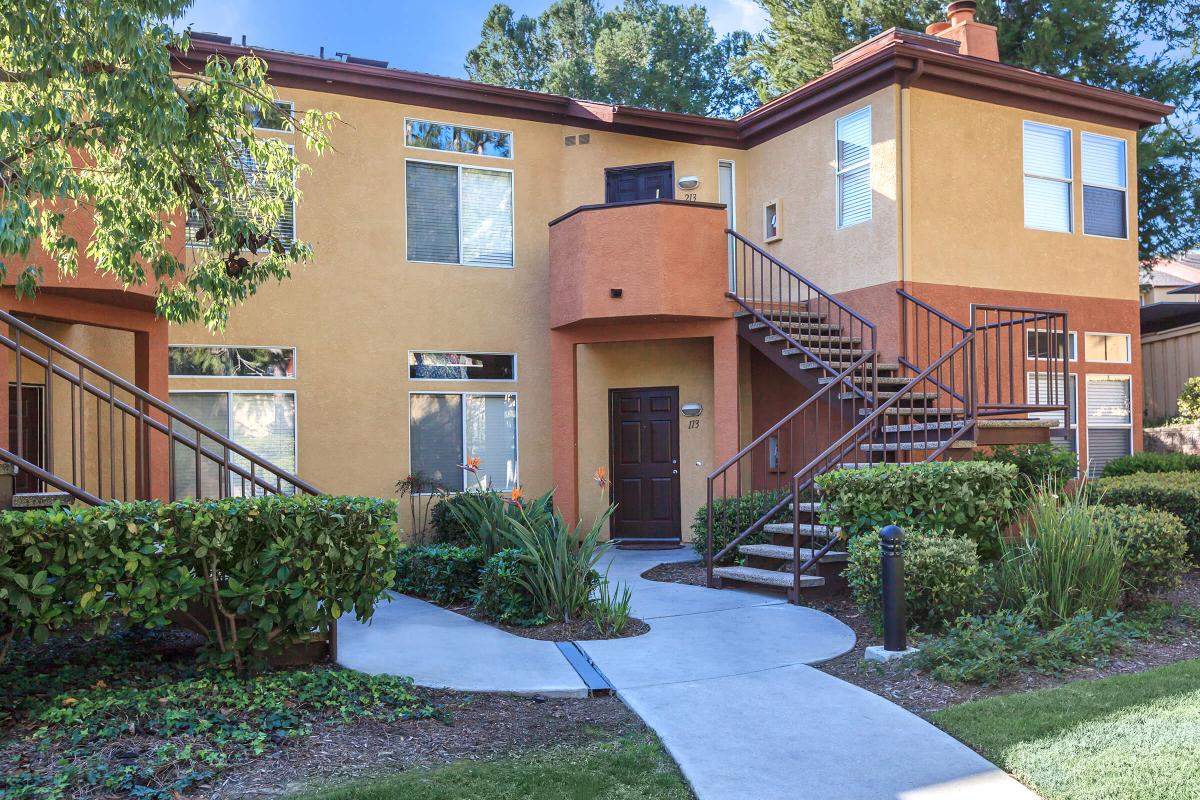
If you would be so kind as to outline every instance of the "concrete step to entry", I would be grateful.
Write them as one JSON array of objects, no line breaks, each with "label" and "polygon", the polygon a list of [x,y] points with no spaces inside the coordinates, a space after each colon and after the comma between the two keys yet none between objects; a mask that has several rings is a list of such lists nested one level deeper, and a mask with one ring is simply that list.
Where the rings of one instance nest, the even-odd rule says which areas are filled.
[{"label": "concrete step to entry", "polygon": [[71,495],[65,492],[52,492],[18,493],[13,495],[12,504],[13,509],[36,509],[49,508],[57,504],[65,506],[70,505],[72,501]]},{"label": "concrete step to entry", "polygon": [[[862,450],[872,452],[897,452],[920,451],[930,451],[938,449],[944,444],[946,440],[931,440],[931,441],[876,443],[859,445]],[[973,449],[976,445],[976,441],[961,439],[952,442],[947,449]]]},{"label": "concrete step to entry", "polygon": [[[783,589],[792,589],[794,577],[792,573],[741,566],[714,567],[713,574],[721,581],[730,581],[748,584],[752,584]],[[801,576],[800,583],[800,588],[814,588],[824,586],[825,578],[806,574]]]},{"label": "concrete step to entry", "polygon": [[[767,544],[753,544],[739,546],[738,550],[740,554],[747,556],[754,556],[778,559],[782,561],[793,561],[795,553],[794,549],[788,546]],[[832,563],[848,561],[848,552],[832,550],[822,556],[822,561],[827,561]],[[818,552],[818,548],[804,547],[800,549],[800,557],[804,562],[810,559]]]},{"label": "concrete step to entry", "polygon": [[[825,540],[839,533],[841,529],[831,529],[827,526],[820,524],[801,524],[801,534],[811,536],[817,539]],[[790,537],[794,531],[793,523],[769,523],[763,526],[764,531],[771,534],[782,534]]]}]

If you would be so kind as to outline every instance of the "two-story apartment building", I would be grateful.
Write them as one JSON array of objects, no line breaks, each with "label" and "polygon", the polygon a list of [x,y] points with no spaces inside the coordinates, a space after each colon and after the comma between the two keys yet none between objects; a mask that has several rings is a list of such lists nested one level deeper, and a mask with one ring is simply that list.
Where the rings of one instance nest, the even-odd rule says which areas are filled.
[{"label": "two-story apartment building", "polygon": [[[391,495],[395,481],[420,471],[454,492],[477,483],[535,493],[553,487],[567,516],[590,519],[615,502],[614,537],[678,541],[709,492],[789,484],[793,476],[838,465],[945,456],[983,440],[988,417],[1049,419],[1058,440],[1078,453],[1084,471],[1137,446],[1140,418],[1135,134],[1172,110],[1162,104],[1005,65],[997,60],[995,30],[973,20],[973,3],[954,3],[950,20],[923,33],[890,30],[834,59],[829,73],[735,120],[716,119],[631,108],[234,44],[215,36],[196,37],[183,63],[194,67],[211,54],[261,56],[283,102],[339,112],[330,152],[314,162],[289,225],[316,248],[316,262],[247,301],[220,336],[198,327],[156,327],[144,296],[110,287],[59,287],[30,303],[9,301],[38,330],[79,350],[273,465],[327,492]],[[190,442],[208,442],[179,420],[152,408],[148,440],[138,451],[145,490],[192,492],[198,470],[208,492],[238,491],[219,472],[239,463],[231,480],[244,486],[251,463],[221,440],[203,460]],[[56,473],[76,454],[62,421],[44,432],[45,409],[68,400],[33,389],[10,425],[9,451],[24,436],[28,464],[58,451]],[[69,417],[98,431],[78,466],[111,497],[127,467],[87,461],[137,436],[111,422],[102,396]],[[472,457],[480,460],[479,476],[461,469]],[[27,363],[21,388],[40,379]],[[167,436],[179,452],[165,460]],[[262,131],[290,142],[288,130]]]}]

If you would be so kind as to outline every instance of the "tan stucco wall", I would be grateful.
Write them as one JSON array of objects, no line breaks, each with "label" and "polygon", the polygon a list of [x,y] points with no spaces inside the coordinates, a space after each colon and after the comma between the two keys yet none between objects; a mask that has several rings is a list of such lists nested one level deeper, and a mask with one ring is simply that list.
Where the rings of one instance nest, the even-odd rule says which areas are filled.
[{"label": "tan stucco wall", "polygon": [[691,540],[690,524],[695,513],[706,501],[707,477],[713,466],[712,407],[713,403],[712,342],[706,338],[647,342],[582,344],[576,350],[579,379],[578,411],[580,515],[587,525],[606,509],[609,494],[600,490],[593,479],[595,467],[609,466],[609,389],[678,386],[680,405],[695,402],[702,403],[707,411],[698,418],[698,428],[689,428],[687,419],[680,417],[680,490],[681,520],[684,540]]},{"label": "tan stucco wall", "polygon": [[[1136,192],[1136,134],[1130,131],[922,90],[909,90],[909,112],[907,122],[911,259],[905,279],[918,282],[1123,299],[1138,299]],[[1071,128],[1074,171],[1073,198],[1073,233],[1050,232],[1024,228],[1023,149],[1022,123],[1026,120]],[[1082,234],[1082,187],[1079,150],[1081,130],[1126,139],[1129,237],[1125,241]]]},{"label": "tan stucco wall", "polygon": [[[738,165],[738,231],[760,246],[765,241],[763,225],[764,204],[779,201],[782,239],[764,246],[766,251],[827,291],[839,292],[896,279],[897,205],[896,88],[892,85],[768,141],[748,151]],[[836,121],[868,105],[872,110],[871,182],[872,188],[872,219],[839,230],[836,215]]]}]

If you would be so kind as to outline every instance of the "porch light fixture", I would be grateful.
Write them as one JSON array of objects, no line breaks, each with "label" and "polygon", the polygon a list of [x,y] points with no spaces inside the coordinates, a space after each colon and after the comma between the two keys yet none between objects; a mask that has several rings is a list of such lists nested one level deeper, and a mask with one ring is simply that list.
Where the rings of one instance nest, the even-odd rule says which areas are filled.
[{"label": "porch light fixture", "polygon": [[703,407],[701,403],[686,403],[681,406],[680,410],[683,416],[688,417],[697,417],[701,415],[703,410]]},{"label": "porch light fixture", "polygon": [[678,179],[678,185],[680,189],[687,190],[692,190],[697,188],[700,183],[700,179],[695,176],[685,176]]}]

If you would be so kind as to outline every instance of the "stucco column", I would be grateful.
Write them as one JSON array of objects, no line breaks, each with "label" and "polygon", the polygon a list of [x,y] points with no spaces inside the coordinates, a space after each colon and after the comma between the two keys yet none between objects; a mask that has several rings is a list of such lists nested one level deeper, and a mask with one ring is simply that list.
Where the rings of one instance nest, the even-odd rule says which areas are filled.
[{"label": "stucco column", "polygon": [[576,347],[575,338],[568,332],[550,330],[552,460],[553,480],[556,487],[556,506],[572,526],[579,518],[578,489],[577,386]]},{"label": "stucco column", "polygon": [[712,418],[713,422],[713,463],[711,468],[715,469],[738,452],[740,446],[739,425],[739,395],[738,362],[739,348],[736,320],[730,319],[720,323],[720,330],[713,335],[713,391],[714,405]]},{"label": "stucco column", "polygon": [[[147,329],[134,332],[135,356],[134,384],[165,403],[169,401],[168,378],[168,327],[165,320],[154,319]],[[153,432],[148,434],[145,469],[142,464],[143,454],[138,452],[138,476],[146,476],[147,485],[139,487],[141,495],[147,498],[167,500],[170,496],[168,459],[171,455],[170,444],[164,434]],[[165,424],[167,419],[162,413],[151,410],[151,417]]]}]

